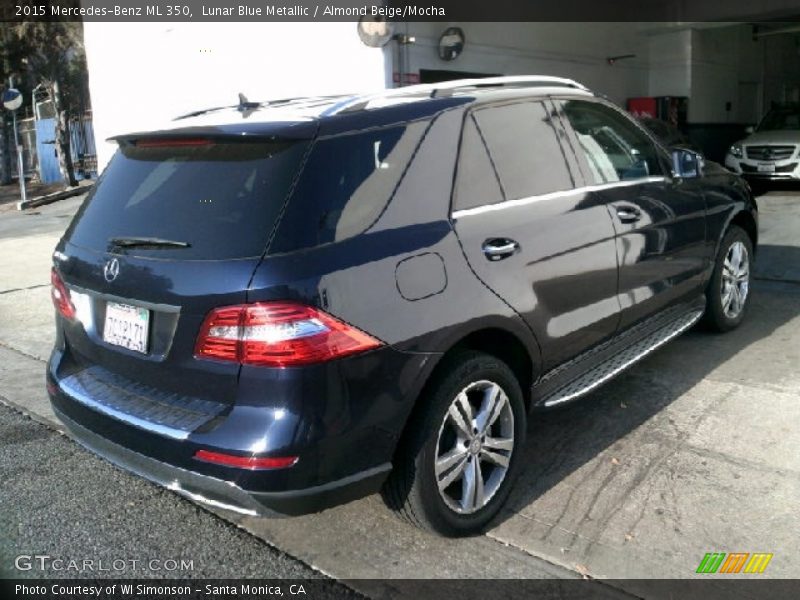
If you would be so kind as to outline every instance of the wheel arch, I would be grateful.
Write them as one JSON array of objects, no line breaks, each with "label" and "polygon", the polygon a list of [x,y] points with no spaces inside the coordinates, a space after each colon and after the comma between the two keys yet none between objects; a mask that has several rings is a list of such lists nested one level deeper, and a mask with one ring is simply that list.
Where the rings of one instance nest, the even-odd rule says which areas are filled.
[{"label": "wheel arch", "polygon": [[460,351],[471,350],[485,353],[500,359],[509,366],[519,382],[521,387],[526,408],[530,408],[532,386],[539,374],[540,363],[538,345],[532,335],[526,339],[497,323],[486,323],[467,332],[462,331],[460,335],[442,344],[445,350],[437,354],[435,362],[429,365],[423,381],[416,391],[410,411],[403,427],[403,432],[413,420],[415,413],[419,411],[421,404],[420,400],[431,386],[435,384],[439,376],[448,366],[449,360]]},{"label": "wheel arch", "polygon": [[506,363],[515,375],[521,387],[527,408],[530,404],[531,388],[535,379],[535,363],[530,351],[519,337],[505,329],[494,327],[488,327],[471,332],[454,343],[444,356],[452,355],[462,350],[471,350],[486,353]]},{"label": "wheel arch", "polygon": [[756,253],[758,241],[758,227],[756,219],[750,211],[746,210],[741,210],[734,214],[724,232],[723,233],[723,237],[733,224],[734,225],[738,226],[746,232],[751,241],[754,255]]}]

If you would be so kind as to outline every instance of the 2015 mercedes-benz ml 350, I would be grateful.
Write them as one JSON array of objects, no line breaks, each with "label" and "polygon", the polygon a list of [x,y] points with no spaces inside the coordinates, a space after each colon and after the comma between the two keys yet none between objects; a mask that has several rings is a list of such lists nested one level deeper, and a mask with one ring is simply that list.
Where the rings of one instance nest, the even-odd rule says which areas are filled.
[{"label": "2015 mercedes-benz ml 350", "polygon": [[415,86],[368,96],[313,97],[260,103],[248,102],[180,117],[166,128],[117,136],[118,150],[56,247],[51,278],[58,335],[46,374],[53,409],[79,442],[116,464],[200,502],[251,514],[306,513],[378,491],[403,518],[444,535],[467,535],[485,528],[498,512],[524,462],[526,420],[539,409],[558,406],[584,395],[699,321],[724,332],[738,326],[747,311],[758,214],[748,186],[738,177],[686,150],[665,149],[623,111],[569,79],[529,76]]}]

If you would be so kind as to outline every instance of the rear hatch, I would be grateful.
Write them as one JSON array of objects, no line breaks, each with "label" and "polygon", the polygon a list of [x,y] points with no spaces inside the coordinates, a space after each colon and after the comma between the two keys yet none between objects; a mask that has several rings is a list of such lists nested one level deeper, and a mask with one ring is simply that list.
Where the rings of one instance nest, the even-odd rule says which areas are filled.
[{"label": "rear hatch", "polygon": [[307,149],[308,139],[282,139],[278,137],[189,137],[172,133],[167,137],[152,134],[119,140],[120,147],[70,226],[55,253],[56,268],[69,290],[77,313],[76,320],[64,322],[65,356],[60,375],[79,379],[72,382],[79,390],[115,398],[156,398],[161,404],[168,395],[184,406],[203,399],[225,404],[233,402],[240,365],[194,358],[194,346],[204,318],[215,307],[245,303],[247,290]]}]

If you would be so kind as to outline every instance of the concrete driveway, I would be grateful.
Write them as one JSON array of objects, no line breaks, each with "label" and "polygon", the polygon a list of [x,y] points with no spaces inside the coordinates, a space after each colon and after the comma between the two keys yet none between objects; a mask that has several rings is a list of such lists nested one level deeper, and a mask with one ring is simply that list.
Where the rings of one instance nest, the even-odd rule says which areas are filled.
[{"label": "concrete driveway", "polygon": [[[247,518],[218,513],[269,543],[336,578],[498,578],[591,577],[612,579],[718,577],[694,573],[707,552],[766,552],[775,554],[761,578],[798,578],[800,471],[800,328],[800,192],[780,192],[761,197],[761,243],[750,313],[742,327],[726,336],[691,330],[583,401],[532,420],[525,470],[500,521],[486,536],[464,540],[443,540],[415,530],[395,519],[375,496],[318,514],[290,519]],[[57,428],[43,390],[42,369],[51,344],[52,313],[48,288],[50,252],[80,200],[71,199],[27,213],[0,213],[0,397]],[[354,586],[372,596],[392,595],[386,582],[364,581]],[[638,595],[637,581],[613,581],[613,585]]]}]

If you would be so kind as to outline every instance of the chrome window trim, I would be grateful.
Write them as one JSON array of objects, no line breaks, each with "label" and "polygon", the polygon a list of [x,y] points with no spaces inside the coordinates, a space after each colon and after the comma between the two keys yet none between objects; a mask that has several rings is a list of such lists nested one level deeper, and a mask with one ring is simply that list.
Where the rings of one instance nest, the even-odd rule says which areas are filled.
[{"label": "chrome window trim", "polygon": [[519,199],[511,200],[455,211],[451,214],[453,219],[487,213],[526,205],[541,201],[555,199],[579,194],[644,184],[649,183],[666,182],[667,178],[663,176],[654,176],[624,181],[612,182],[579,187],[568,190],[553,192]]}]

